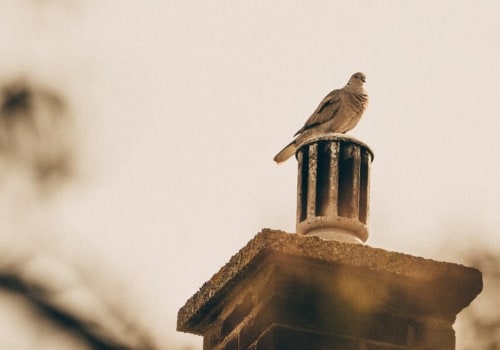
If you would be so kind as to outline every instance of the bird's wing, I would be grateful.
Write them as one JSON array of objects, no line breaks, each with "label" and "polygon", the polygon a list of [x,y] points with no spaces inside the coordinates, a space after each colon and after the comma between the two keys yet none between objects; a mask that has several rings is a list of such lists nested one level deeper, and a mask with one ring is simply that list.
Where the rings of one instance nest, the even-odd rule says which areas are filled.
[{"label": "bird's wing", "polygon": [[294,136],[299,134],[308,129],[310,129],[327,121],[332,119],[336,114],[340,108],[341,100],[341,94],[342,90],[333,90],[322,100],[317,108],[309,118],[304,125]]}]

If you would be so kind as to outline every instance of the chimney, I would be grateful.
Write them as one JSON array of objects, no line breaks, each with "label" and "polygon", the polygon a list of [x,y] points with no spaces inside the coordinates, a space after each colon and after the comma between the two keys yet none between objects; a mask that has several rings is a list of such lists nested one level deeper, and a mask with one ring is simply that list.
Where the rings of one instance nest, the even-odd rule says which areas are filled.
[{"label": "chimney", "polygon": [[369,182],[370,166],[373,159],[373,153],[368,146],[354,138],[342,134],[330,133],[303,140],[298,146],[297,157],[298,163],[297,220],[296,233],[315,235],[323,238],[355,243],[364,243],[368,237],[368,231],[367,224],[369,212]]},{"label": "chimney", "polygon": [[452,263],[440,262],[362,245],[368,237],[369,187],[370,165],[374,155],[365,144],[349,136],[337,134],[327,134],[300,141],[297,152],[298,173],[297,235],[267,228],[251,240],[217,273],[178,311],[177,330],[203,336],[203,350],[327,350],[331,349],[354,350],[455,350],[455,336],[453,324],[458,313],[470,303],[482,289],[482,278],[479,270]]}]

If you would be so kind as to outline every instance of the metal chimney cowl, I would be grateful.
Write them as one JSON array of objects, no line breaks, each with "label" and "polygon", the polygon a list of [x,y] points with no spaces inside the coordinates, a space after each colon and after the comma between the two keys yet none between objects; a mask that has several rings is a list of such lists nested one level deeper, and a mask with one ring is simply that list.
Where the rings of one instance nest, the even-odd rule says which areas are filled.
[{"label": "metal chimney cowl", "polygon": [[297,217],[296,230],[297,234],[314,235],[324,238],[353,243],[364,243],[368,237],[369,195],[370,165],[373,159],[373,153],[367,145],[356,139],[345,134],[329,133],[311,137],[300,141],[298,145],[296,155],[298,162]]}]

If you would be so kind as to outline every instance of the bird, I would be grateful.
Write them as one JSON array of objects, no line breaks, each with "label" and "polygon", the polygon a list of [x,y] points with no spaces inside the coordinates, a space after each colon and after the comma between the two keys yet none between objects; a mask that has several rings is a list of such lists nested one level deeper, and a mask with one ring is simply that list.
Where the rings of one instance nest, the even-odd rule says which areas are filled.
[{"label": "bird", "polygon": [[294,135],[295,139],[286,146],[274,157],[274,161],[278,164],[284,162],[297,152],[297,145],[303,140],[312,136],[318,136],[325,133],[345,133],[355,127],[360,120],[368,104],[368,96],[364,86],[366,79],[366,75],[360,71],[352,75],[347,83],[343,88],[334,90],[324,97],[317,108],[308,119],[302,128],[297,131]]}]

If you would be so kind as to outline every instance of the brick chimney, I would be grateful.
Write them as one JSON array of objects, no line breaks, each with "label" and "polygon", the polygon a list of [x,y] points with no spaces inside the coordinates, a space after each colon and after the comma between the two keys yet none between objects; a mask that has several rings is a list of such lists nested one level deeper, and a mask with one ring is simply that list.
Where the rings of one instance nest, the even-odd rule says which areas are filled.
[{"label": "brick chimney", "polygon": [[303,141],[296,152],[299,165],[298,189],[297,234],[265,229],[250,241],[178,311],[177,330],[203,336],[203,350],[324,350],[331,349],[354,350],[455,350],[455,334],[452,326],[458,313],[472,301],[482,288],[482,277],[478,270],[447,262],[440,262],[370,247],[362,244],[368,237],[369,167],[374,155],[366,145],[346,135],[330,134]]}]

